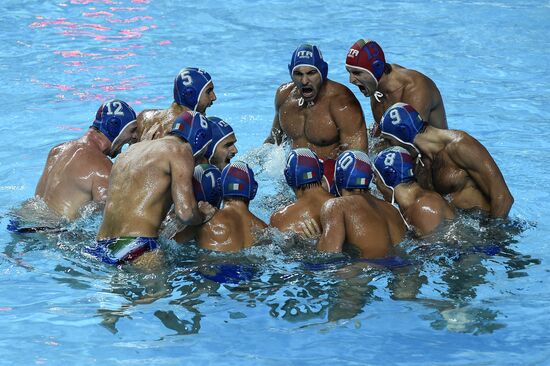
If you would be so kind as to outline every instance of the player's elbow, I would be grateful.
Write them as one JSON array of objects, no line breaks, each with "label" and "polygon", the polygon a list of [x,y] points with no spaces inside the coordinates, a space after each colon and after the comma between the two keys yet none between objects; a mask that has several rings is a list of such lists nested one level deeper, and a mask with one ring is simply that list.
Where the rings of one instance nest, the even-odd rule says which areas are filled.
[{"label": "player's elbow", "polygon": [[322,252],[332,253],[336,253],[341,252],[341,245],[333,240],[328,240],[325,235],[323,235],[317,244],[317,251]]},{"label": "player's elbow", "polygon": [[508,192],[500,196],[495,200],[495,203],[492,208],[493,208],[491,213],[493,217],[498,218],[503,218],[507,217],[512,206],[514,202],[514,199],[510,192]]}]

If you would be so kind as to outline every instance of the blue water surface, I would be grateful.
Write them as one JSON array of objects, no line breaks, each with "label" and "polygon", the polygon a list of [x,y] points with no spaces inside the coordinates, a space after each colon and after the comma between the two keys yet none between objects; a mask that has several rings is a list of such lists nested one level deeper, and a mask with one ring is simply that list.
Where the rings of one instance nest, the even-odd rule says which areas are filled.
[{"label": "blue water surface", "polygon": [[218,99],[208,113],[226,119],[236,130],[240,158],[252,164],[260,181],[260,192],[251,209],[266,221],[272,211],[292,198],[282,183],[283,149],[261,146],[273,121],[275,88],[289,80],[287,65],[293,50],[306,40],[318,44],[330,66],[329,77],[352,88],[362,104],[368,123],[372,120],[368,101],[350,84],[343,64],[348,47],[361,37],[375,39],[383,46],[388,61],[421,71],[435,80],[444,98],[449,126],[469,132],[486,146],[498,164],[516,200],[507,222],[494,222],[466,215],[429,242],[409,240],[400,246],[407,265],[364,270],[347,256],[325,256],[315,253],[311,243],[286,242],[280,233],[268,231],[259,246],[237,255],[218,255],[164,241],[171,262],[163,273],[150,274],[109,267],[82,256],[80,248],[93,240],[101,218],[91,211],[61,234],[14,235],[0,228],[0,365],[317,365],[546,365],[550,359],[550,323],[549,246],[550,176],[544,159],[550,151],[550,120],[547,109],[550,101],[549,50],[550,1],[312,1],[286,2],[213,1],[181,2],[146,0],[3,0],[0,5],[0,96],[3,102],[0,136],[0,225],[5,229],[9,213],[32,195],[51,146],[83,135],[101,102],[113,96],[128,101],[136,110],[167,107],[171,103],[173,78],[182,67],[199,66],[212,74]]}]

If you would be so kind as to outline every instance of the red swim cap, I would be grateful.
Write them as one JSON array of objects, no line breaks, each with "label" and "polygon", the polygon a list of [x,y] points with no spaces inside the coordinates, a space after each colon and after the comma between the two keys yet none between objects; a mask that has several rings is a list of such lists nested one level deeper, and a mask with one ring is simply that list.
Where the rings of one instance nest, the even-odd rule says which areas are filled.
[{"label": "red swim cap", "polygon": [[347,54],[346,61],[347,66],[358,68],[368,71],[376,80],[378,82],[383,75],[385,63],[385,57],[382,48],[374,41],[366,39],[360,39],[352,45]]}]

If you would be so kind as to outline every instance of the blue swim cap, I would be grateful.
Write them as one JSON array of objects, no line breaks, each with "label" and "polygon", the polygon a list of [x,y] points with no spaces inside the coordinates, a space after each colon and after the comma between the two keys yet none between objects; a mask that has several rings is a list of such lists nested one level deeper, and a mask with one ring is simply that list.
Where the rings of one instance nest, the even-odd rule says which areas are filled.
[{"label": "blue swim cap", "polygon": [[417,111],[410,105],[403,103],[396,103],[386,110],[382,116],[381,127],[381,134],[389,136],[407,145],[414,146],[413,142],[418,133],[421,131],[425,124]]},{"label": "blue swim cap", "polygon": [[211,82],[211,76],[205,71],[201,69],[193,67],[188,67],[181,70],[174,80],[174,86],[173,90],[175,102],[180,105],[185,106],[194,111],[195,111],[202,93]]},{"label": "blue swim cap", "polygon": [[102,104],[97,111],[95,119],[93,122],[93,126],[103,133],[112,143],[129,124],[136,121],[136,112],[125,102],[118,99],[112,99]]},{"label": "blue swim cap", "polygon": [[322,56],[321,52],[317,46],[309,44],[302,44],[295,50],[293,54],[290,62],[288,65],[289,72],[291,77],[295,68],[301,66],[311,66],[315,68],[320,73],[322,77],[322,81],[327,80],[328,70],[328,64],[324,60]]},{"label": "blue swim cap", "polygon": [[370,183],[372,179],[372,168],[367,154],[361,151],[355,150],[348,150],[341,154],[336,161],[335,174],[335,183],[339,196],[342,189],[368,189]]},{"label": "blue swim cap", "polygon": [[381,179],[384,185],[393,188],[402,183],[414,180],[414,169],[415,165],[412,157],[406,149],[398,146],[394,146],[384,150],[377,155],[374,161],[374,167]]},{"label": "blue swim cap", "polygon": [[254,174],[251,168],[244,162],[237,161],[229,164],[223,169],[221,176],[223,196],[228,197],[234,196],[243,197],[250,201],[253,200],[257,192],[258,184],[254,178]]},{"label": "blue swim cap", "polygon": [[306,184],[320,182],[323,177],[323,163],[312,150],[305,148],[299,148],[292,151],[288,157],[284,171],[285,178],[288,185],[293,188],[298,188]]},{"label": "blue swim cap", "polygon": [[207,119],[198,112],[185,111],[178,116],[174,122],[170,133],[178,136],[186,140],[191,146],[194,156],[199,155],[205,151],[212,140],[212,133]]},{"label": "blue swim cap", "polygon": [[231,135],[234,135],[234,132],[231,126],[226,122],[220,118],[216,117],[206,117],[210,123],[210,127],[212,132],[212,142],[206,151],[205,156],[209,159],[209,163],[218,145],[222,140]]},{"label": "blue swim cap", "polygon": [[213,165],[207,164],[200,164],[195,167],[193,177],[193,189],[196,201],[205,201],[218,208],[222,200],[221,179],[221,173],[218,168]]}]

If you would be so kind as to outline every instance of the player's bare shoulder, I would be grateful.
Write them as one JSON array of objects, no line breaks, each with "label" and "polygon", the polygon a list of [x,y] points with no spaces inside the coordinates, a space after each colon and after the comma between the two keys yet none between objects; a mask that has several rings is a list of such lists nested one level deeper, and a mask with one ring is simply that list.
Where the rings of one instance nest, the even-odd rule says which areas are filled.
[{"label": "player's bare shoulder", "polygon": [[145,109],[138,114],[137,119],[138,123],[141,121],[147,121],[154,120],[160,117],[165,111],[164,109]]},{"label": "player's bare shoulder", "polygon": [[353,93],[348,87],[338,82],[328,79],[327,79],[326,83],[327,93],[332,97],[342,96],[353,97],[356,99],[354,94]]},{"label": "player's bare shoulder", "polygon": [[327,216],[331,217],[334,215],[341,215],[345,213],[345,209],[346,205],[353,204],[353,200],[351,196],[344,197],[337,197],[327,200],[323,205],[321,209],[321,216]]},{"label": "player's bare shoulder", "polygon": [[347,106],[360,107],[359,101],[353,92],[346,86],[340,83],[331,80],[327,80],[326,89],[327,87],[327,95],[332,107],[342,108]]},{"label": "player's bare shoulder", "polygon": [[296,91],[296,87],[293,82],[287,82],[289,83],[284,83],[278,87],[277,91],[276,92],[275,101],[276,107],[280,107],[289,97],[293,91]]},{"label": "player's bare shoulder", "polygon": [[191,167],[194,163],[193,152],[190,143],[184,143],[178,136],[169,135],[154,141],[158,141],[157,146],[158,144],[158,155],[163,161],[167,161],[170,165],[175,164],[181,165],[182,164],[189,164]]},{"label": "player's bare shoulder", "polygon": [[429,77],[422,73],[416,70],[410,69],[405,68],[395,64],[398,67],[400,78],[405,87],[409,86],[409,87],[417,89],[420,88],[430,90],[438,90],[435,84]]},{"label": "player's bare shoulder", "polygon": [[447,144],[445,146],[445,151],[454,155],[457,154],[469,154],[472,148],[476,148],[481,143],[477,140],[466,132],[461,130],[449,130],[448,137],[449,139]]},{"label": "player's bare shoulder", "polygon": [[162,119],[162,116],[165,112],[165,110],[159,109],[147,109],[142,111],[138,114],[136,119],[138,127],[138,134],[140,137],[148,130],[158,121]]},{"label": "player's bare shoulder", "polygon": [[92,148],[83,150],[83,156],[85,161],[90,165],[90,169],[92,170],[96,167],[108,168],[109,170],[113,163],[109,157],[100,151],[96,149],[90,149]]},{"label": "player's bare shoulder", "polygon": [[235,216],[234,212],[228,212],[227,210],[221,209],[216,212],[212,219],[207,222],[201,226],[198,233],[199,239],[201,241],[207,238],[213,241],[218,243],[222,243],[226,242],[230,239],[232,230],[233,232],[236,226],[235,221]]}]

